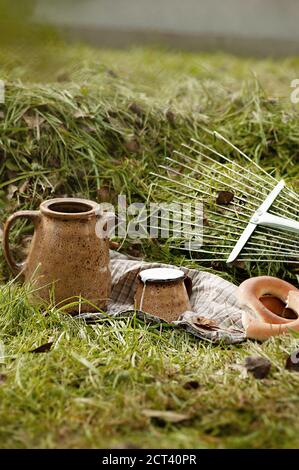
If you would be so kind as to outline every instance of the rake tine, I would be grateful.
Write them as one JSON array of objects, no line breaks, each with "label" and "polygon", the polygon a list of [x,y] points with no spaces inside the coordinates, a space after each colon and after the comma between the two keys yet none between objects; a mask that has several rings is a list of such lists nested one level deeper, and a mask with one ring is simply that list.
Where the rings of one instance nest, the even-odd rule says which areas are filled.
[{"label": "rake tine", "polygon": [[[241,219],[236,220],[236,219],[229,216],[225,214],[221,214],[216,212],[209,209],[207,211],[208,214],[216,215],[217,216],[226,218],[230,220],[233,220],[238,223],[247,223]],[[293,238],[288,237],[288,238],[281,235],[275,235],[271,234],[272,237],[281,240],[289,241]],[[280,233],[279,229],[277,229],[273,227],[263,227],[263,231],[268,231],[276,233],[276,232]],[[181,196],[185,196],[185,194],[179,191],[172,188],[166,188],[167,191],[170,192],[177,194]],[[265,233],[261,231],[261,230],[258,226],[253,236],[255,238],[255,234],[264,235],[265,235]],[[217,220],[211,219],[208,221],[214,222],[220,225],[223,225],[227,227],[227,224]],[[189,195],[187,196],[191,198],[197,200],[196,196]],[[182,205],[187,205],[187,203],[181,202],[179,203]],[[163,176],[153,173],[156,176],[161,177]],[[173,180],[170,181],[173,182]]]},{"label": "rake tine", "polygon": [[[175,163],[179,163],[182,166],[195,172],[200,175],[204,174],[198,170],[175,160],[169,157],[166,157],[166,159]],[[218,182],[225,186],[229,187],[232,190],[236,191],[240,191],[239,187],[238,189],[237,189],[229,184],[216,178],[213,175],[213,180]],[[259,206],[239,196],[235,195],[234,196],[234,197],[243,202],[251,205],[255,207],[256,208]],[[214,189],[215,191],[219,191],[216,187],[201,181],[200,184],[203,185],[207,186],[210,188]],[[188,176],[188,178],[190,178],[195,181],[198,182],[195,178]],[[228,178],[234,181],[233,178],[232,178],[228,176]],[[179,152],[174,151],[178,154]],[[202,166],[206,166],[204,165],[202,164]],[[215,171],[215,169],[212,170]]]},{"label": "rake tine", "polygon": [[[277,182],[276,178],[275,178],[265,170],[261,167],[253,160],[242,151],[236,147],[236,146],[223,136],[215,130],[215,136],[222,140],[232,147],[233,148],[241,155],[253,164],[260,171],[272,179],[275,183],[272,184],[275,185]],[[289,189],[289,193],[293,195],[293,197],[296,201],[297,203],[298,199],[298,196],[293,190]]]},{"label": "rake tine", "polygon": [[[174,150],[174,154],[175,153],[189,160],[194,163],[199,164],[205,168],[210,172],[211,168],[202,162],[195,159],[179,151]],[[212,162],[221,166],[221,164],[211,157],[200,151],[194,148],[187,145],[187,144],[183,144],[181,145],[195,152],[199,155],[203,157]],[[235,174],[239,177],[242,174],[231,168],[228,170]],[[252,190],[252,186],[247,185],[246,183],[242,183],[243,186],[250,190]],[[212,170],[223,176],[223,172],[214,168]],[[234,181],[236,180],[231,177],[232,176],[227,175],[225,176]],[[261,199],[254,196],[254,198],[261,202]],[[251,196],[250,192],[246,194]],[[252,179],[251,182],[252,184]]]},{"label": "rake tine", "polygon": [[[271,234],[272,237],[277,239],[282,240],[289,242],[292,238],[288,237],[281,236],[279,235]],[[273,227],[262,227],[266,230],[270,231],[270,232],[274,231],[274,233],[281,233],[278,231],[280,230]],[[260,233],[260,230],[257,232]]]},{"label": "rake tine", "polygon": [[[170,222],[196,227],[203,228],[203,226],[194,222],[189,222],[182,219],[180,220],[172,218]],[[254,247],[273,248],[272,244],[265,245],[266,239],[263,243],[251,242],[247,242],[247,245],[254,246]],[[293,244],[289,244],[285,243],[283,247],[279,247],[279,251],[280,250],[290,253],[290,251],[287,247],[294,249],[299,248]],[[205,234],[203,233],[204,240],[208,239],[223,240],[223,237],[215,235]],[[181,230],[170,228],[170,232],[175,232],[193,235],[195,234],[191,232],[186,232],[185,230]],[[228,241],[236,243],[239,238],[226,238],[226,241]],[[150,224],[149,228],[158,229],[163,229],[163,227],[155,226]],[[215,231],[219,231],[227,233],[227,230],[223,230],[216,228]],[[163,216],[157,215],[157,219],[163,220]],[[240,234],[236,233],[234,234],[238,236]],[[233,249],[233,246],[229,247]]]},{"label": "rake tine", "polygon": [[[212,148],[200,142],[195,139],[191,138],[191,142],[192,141],[197,144],[202,146],[217,155],[224,159],[230,163],[235,165],[242,170],[242,176],[246,178],[248,181],[252,182],[252,177],[257,178],[263,182],[261,183],[255,182],[260,188],[264,188],[266,182],[273,188],[274,184],[266,181],[259,175],[252,173],[248,168],[244,168],[236,162],[221,154]],[[281,202],[287,209],[284,213],[288,213],[289,205],[291,203],[295,211],[298,212],[297,205],[295,207],[294,202],[285,197],[286,196],[281,195],[280,197],[288,202],[288,204]],[[203,154],[193,147],[191,147],[186,144],[181,145],[185,147],[202,155]],[[273,178],[276,182],[278,181],[269,174],[263,170],[268,177]],[[249,157],[248,158],[251,163],[255,163]],[[206,154],[205,157],[211,160],[211,156],[210,158]],[[250,176],[249,178],[244,172],[247,172]],[[256,164],[258,168],[262,168],[260,166]],[[289,193],[292,190],[288,189]],[[217,164],[221,165],[218,161]]]},{"label": "rake tine", "polygon": [[[239,164],[239,163],[232,160],[228,157],[222,154],[211,147],[193,138],[189,139],[195,143],[205,148],[226,161],[229,163],[233,164],[238,167],[241,171],[245,169]],[[246,170],[250,177],[249,176],[245,176],[247,180],[252,181],[252,177],[261,181],[261,183],[257,183],[257,185],[263,188],[264,188],[265,182],[262,177],[258,174],[253,173],[252,171],[247,168]],[[187,148],[191,150],[199,151],[193,147],[189,146],[188,145],[183,143],[182,145]],[[266,181],[267,184],[271,185],[271,187],[273,187],[273,183],[268,182]],[[252,163],[253,163],[249,157],[247,157],[247,161],[248,160]],[[269,177],[270,176],[266,171],[266,175]]]},{"label": "rake tine", "polygon": [[[242,262],[269,262],[267,263],[276,262],[284,263],[287,261],[284,259],[262,258],[259,258],[253,257],[255,258],[239,258],[235,261]],[[193,260],[195,259],[199,262],[226,262],[226,258],[194,258],[190,257],[192,258],[184,258],[187,259]],[[189,250],[184,247],[179,247],[174,245],[170,245],[170,248],[173,249],[180,250],[186,252],[194,252],[194,250]],[[299,264],[299,261],[292,260],[288,260],[289,265],[290,264]],[[215,254],[219,255],[223,253],[215,252]],[[213,254],[210,251],[209,254]]]},{"label": "rake tine", "polygon": [[[171,178],[167,177],[161,175],[160,177],[170,182],[174,183],[201,194],[207,195],[207,196],[211,197],[211,194],[207,192],[193,186],[187,185],[184,183],[182,183]],[[181,176],[181,175],[178,171],[164,165],[159,165],[159,168],[165,169]],[[243,215],[245,218],[249,218],[249,214],[254,213],[249,210],[250,211],[248,213],[244,213],[243,211],[238,210],[238,215]],[[221,209],[231,212],[235,213],[236,212],[232,209],[226,206],[221,206]],[[233,203],[230,204],[237,208],[241,207]],[[246,208],[242,207],[242,209],[248,210]]]},{"label": "rake tine", "polygon": [[[260,261],[261,256],[279,255],[283,257],[296,257],[296,253],[295,253],[289,249],[296,250],[297,248],[297,241],[293,239],[294,243],[290,243],[292,239],[281,236],[278,229],[267,227],[267,229],[263,231],[257,228],[257,232],[253,235],[252,240],[248,242],[249,247],[245,248],[247,259],[254,254],[255,258],[258,252]],[[238,224],[248,223],[241,219],[237,219],[226,214],[222,214],[208,209],[207,214],[233,221]],[[163,178],[172,183],[176,183],[200,193],[197,189],[183,183],[177,182],[171,178],[163,177]],[[274,252],[273,250],[273,245],[270,243],[277,239],[281,243],[283,240],[288,241],[283,248],[279,244],[277,248]],[[227,223],[221,222],[214,218],[208,219],[212,224],[215,223],[227,227]],[[222,238],[215,235],[204,235],[204,239],[213,240],[221,239]],[[172,188],[167,188],[167,191],[177,194],[181,196],[185,196],[185,194]],[[211,231],[215,230],[215,231],[227,233],[229,231],[218,227],[210,227]],[[230,249],[231,245],[218,245],[217,248],[223,248]],[[164,169],[175,172],[180,175],[181,174],[172,168],[164,167]],[[220,251],[213,252],[209,249],[208,254],[220,254]],[[264,248],[264,250],[251,248],[254,247],[260,247],[260,246]],[[235,242],[236,240],[229,238],[228,242]],[[264,243],[257,243],[253,240],[258,240]],[[206,252],[208,251],[203,249],[198,252]],[[221,252],[222,255],[228,255],[228,253]],[[191,196],[193,199],[197,200],[196,196]],[[236,232],[232,233],[238,236],[240,234]],[[188,225],[196,226],[192,222]],[[189,205],[186,203],[182,203],[183,206]],[[230,209],[231,212],[235,213],[235,210]],[[181,221],[173,220],[176,222],[183,222]],[[215,249],[215,244],[211,246]],[[247,216],[244,213],[240,215]],[[266,240],[262,237],[268,237]],[[162,175],[154,175],[160,177]],[[208,194],[205,190],[204,194]],[[279,235],[275,235],[278,231]],[[186,250],[186,246],[182,249]]]},{"label": "rake tine", "polygon": [[[286,263],[286,261],[285,259],[266,258],[238,258],[238,261],[251,262],[266,262],[271,263],[269,262],[282,263]],[[299,264],[299,261],[291,260],[287,260],[288,263],[291,264]]]},{"label": "rake tine", "polygon": [[[251,249],[253,250],[248,252],[250,253],[246,253],[247,256],[256,255],[258,252],[261,256],[268,255],[274,255],[289,256],[293,257],[298,258],[298,255],[294,255],[294,253],[292,252],[287,251],[287,252],[276,250],[272,252],[273,251],[265,250],[257,250]],[[234,245],[204,245],[204,248],[194,249],[190,251],[199,252],[207,252],[205,249],[209,248],[214,249],[215,247],[220,248],[225,248],[232,249]],[[213,253],[210,250],[209,253]],[[217,251],[216,253],[221,253]]]},{"label": "rake tine", "polygon": [[[179,249],[185,251],[189,251],[193,253],[203,253],[213,255],[224,255],[227,257],[228,253],[227,252],[217,251],[213,251],[209,250],[201,249],[200,250],[195,248],[193,250],[192,248],[180,247],[173,245],[170,247],[177,249]],[[248,260],[255,261],[261,261],[260,257],[256,258],[256,253],[254,251],[253,253],[250,252],[245,254],[250,258],[239,258],[235,261],[246,261],[244,260],[250,261]],[[269,252],[261,253],[261,256],[271,256],[275,255],[276,256],[278,255],[286,257],[287,255],[284,253],[273,251],[274,252]],[[286,262],[291,263],[299,263],[299,261],[294,260],[290,260],[290,258],[286,258],[288,259],[282,259],[279,261],[286,263]],[[262,260],[267,261],[271,261],[274,259],[272,258],[265,258]],[[214,261],[214,257],[213,259],[211,256],[210,261]],[[253,255],[255,258],[252,258]],[[224,258],[225,262],[226,258]],[[292,258],[292,253],[291,256]]]},{"label": "rake tine", "polygon": [[[190,139],[194,142],[206,148],[212,152],[225,159],[234,165],[242,169],[242,173],[240,173],[235,170],[231,168],[229,170],[240,177],[245,178],[252,184],[252,177],[248,177],[243,173],[247,171],[251,175],[255,177],[259,177],[249,170],[242,167],[237,163],[231,160],[227,157],[223,155],[211,148],[194,139]],[[196,149],[186,144],[181,145],[193,151],[207,159],[219,165],[222,165],[218,162],[212,158]],[[193,162],[205,165],[200,162],[198,162],[190,157],[189,157],[178,151],[173,151],[176,153],[187,158],[190,158]],[[256,182],[254,183],[264,190],[265,186],[265,182],[273,187],[274,184],[263,181],[263,185]],[[289,215],[289,205],[283,202],[279,203],[283,205],[288,209],[283,209],[284,213]],[[250,195],[250,197],[259,201],[260,202],[263,200],[254,195]],[[243,186],[252,190],[252,186],[248,186],[246,183],[242,182]],[[292,201],[291,204],[295,207]],[[221,174],[224,173],[217,171]],[[281,194],[280,197],[284,197]],[[299,209],[294,209],[297,211]]]},{"label": "rake tine", "polygon": [[[208,212],[211,214],[214,214],[220,217],[230,220],[236,221],[236,218],[228,216],[228,215],[215,212],[209,210]],[[166,189],[168,192],[172,192],[181,196],[184,195],[180,192],[172,188],[168,188]],[[247,222],[241,219],[238,219],[237,222],[240,223],[247,225]],[[189,197],[196,200],[197,202],[198,198],[196,196],[188,195],[188,197]],[[152,173],[153,175],[158,176],[165,179],[165,177],[163,177],[154,173]],[[219,223],[221,223],[222,225],[226,225],[220,222]],[[173,182],[173,180],[170,181]],[[183,203],[182,203],[180,204],[185,204]],[[218,223],[218,221],[216,222]]]}]

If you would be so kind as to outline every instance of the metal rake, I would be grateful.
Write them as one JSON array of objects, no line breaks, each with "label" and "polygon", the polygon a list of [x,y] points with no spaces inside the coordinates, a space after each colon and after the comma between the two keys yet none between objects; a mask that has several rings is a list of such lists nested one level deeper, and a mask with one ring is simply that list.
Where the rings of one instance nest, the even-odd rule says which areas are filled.
[{"label": "metal rake", "polygon": [[[160,164],[162,174],[152,173],[156,177],[169,183],[164,190],[173,195],[184,204],[186,200],[203,201],[204,211],[203,245],[198,249],[191,249],[193,259],[195,255],[202,261],[225,261],[230,264],[236,260],[262,262],[272,261],[299,264],[299,217],[298,194],[286,186],[283,180],[277,180],[258,164],[219,133],[215,131],[214,135],[226,143],[244,159],[244,164],[220,153],[211,147],[195,139],[191,139],[191,145],[182,144],[183,151],[174,151],[173,157],[166,157],[168,164]],[[176,244],[173,248],[187,250],[185,244]],[[221,202],[221,195],[225,196]]]}]

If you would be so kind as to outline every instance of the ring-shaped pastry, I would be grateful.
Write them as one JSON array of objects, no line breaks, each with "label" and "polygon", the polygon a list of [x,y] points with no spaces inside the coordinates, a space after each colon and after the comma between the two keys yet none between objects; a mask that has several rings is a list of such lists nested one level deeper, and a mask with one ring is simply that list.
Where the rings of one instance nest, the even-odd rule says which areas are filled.
[{"label": "ring-shaped pastry", "polygon": [[295,291],[299,293],[299,289],[287,282],[271,276],[260,276],[251,278],[245,281],[239,286],[237,294],[240,303],[252,310],[263,320],[268,323],[281,324],[290,322],[290,320],[277,315],[267,308],[260,299],[266,295],[271,295],[279,299],[286,304],[288,296],[290,291]]},{"label": "ring-shaped pastry", "polygon": [[[263,341],[272,336],[289,333],[292,331],[299,331],[299,290],[294,286],[285,281],[269,276],[259,276],[261,277],[252,278],[245,281],[239,286],[237,294],[239,301],[247,309],[243,312],[242,319],[243,325],[245,329],[247,337]],[[279,299],[297,314],[297,318],[292,320],[277,315],[267,308],[260,299],[267,294],[269,294]]]}]

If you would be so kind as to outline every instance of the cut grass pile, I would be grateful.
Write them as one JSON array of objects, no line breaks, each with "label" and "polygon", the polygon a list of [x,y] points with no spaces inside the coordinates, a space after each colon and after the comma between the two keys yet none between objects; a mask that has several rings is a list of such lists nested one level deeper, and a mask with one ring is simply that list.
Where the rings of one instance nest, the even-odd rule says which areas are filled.
[{"label": "cut grass pile", "polygon": [[[45,198],[59,195],[82,196],[114,203],[117,194],[125,193],[129,201],[146,201],[152,179],[150,172],[184,142],[196,136],[221,151],[227,151],[220,142],[212,142],[204,127],[219,131],[273,174],[284,177],[296,189],[298,169],[298,106],[290,104],[290,81],[299,76],[299,62],[296,58],[277,62],[238,59],[224,55],[184,54],[156,50],[102,51],[85,47],[54,45],[26,56],[8,48],[0,49],[1,78],[6,82],[6,99],[0,110],[0,196],[2,221],[15,210],[37,206]],[[286,358],[297,347],[297,338],[274,339],[262,345],[251,342],[238,346],[215,346],[195,340],[183,332],[163,327],[145,325],[136,319],[116,321],[106,320],[94,326],[81,323],[54,309],[43,313],[29,305],[25,289],[7,282],[9,273],[1,257],[0,324],[0,447],[85,447],[134,446],[147,447],[281,447],[299,446],[299,426],[296,414],[298,403],[298,376],[283,369]],[[187,263],[183,256],[151,241],[138,245],[126,240],[123,251],[179,265]],[[296,282],[296,270],[268,265],[261,268],[253,266],[242,269],[205,268],[237,282],[252,272],[277,273]],[[268,378],[258,381],[251,376],[245,377],[240,366],[251,353],[270,358],[272,368]],[[23,252],[19,226],[13,238],[17,251]],[[29,352],[50,341],[49,349],[43,353]],[[153,410],[161,413],[160,417],[150,417]]]}]

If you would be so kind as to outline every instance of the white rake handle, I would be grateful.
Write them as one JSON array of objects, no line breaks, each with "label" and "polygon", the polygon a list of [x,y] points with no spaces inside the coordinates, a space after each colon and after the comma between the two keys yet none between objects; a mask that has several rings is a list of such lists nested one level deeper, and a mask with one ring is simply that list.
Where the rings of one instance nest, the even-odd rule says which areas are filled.
[{"label": "white rake handle", "polygon": [[261,226],[271,227],[283,230],[288,231],[294,232],[299,234],[299,222],[291,219],[278,216],[265,212],[258,216],[254,216],[251,220],[251,222],[257,225],[263,225]]}]

